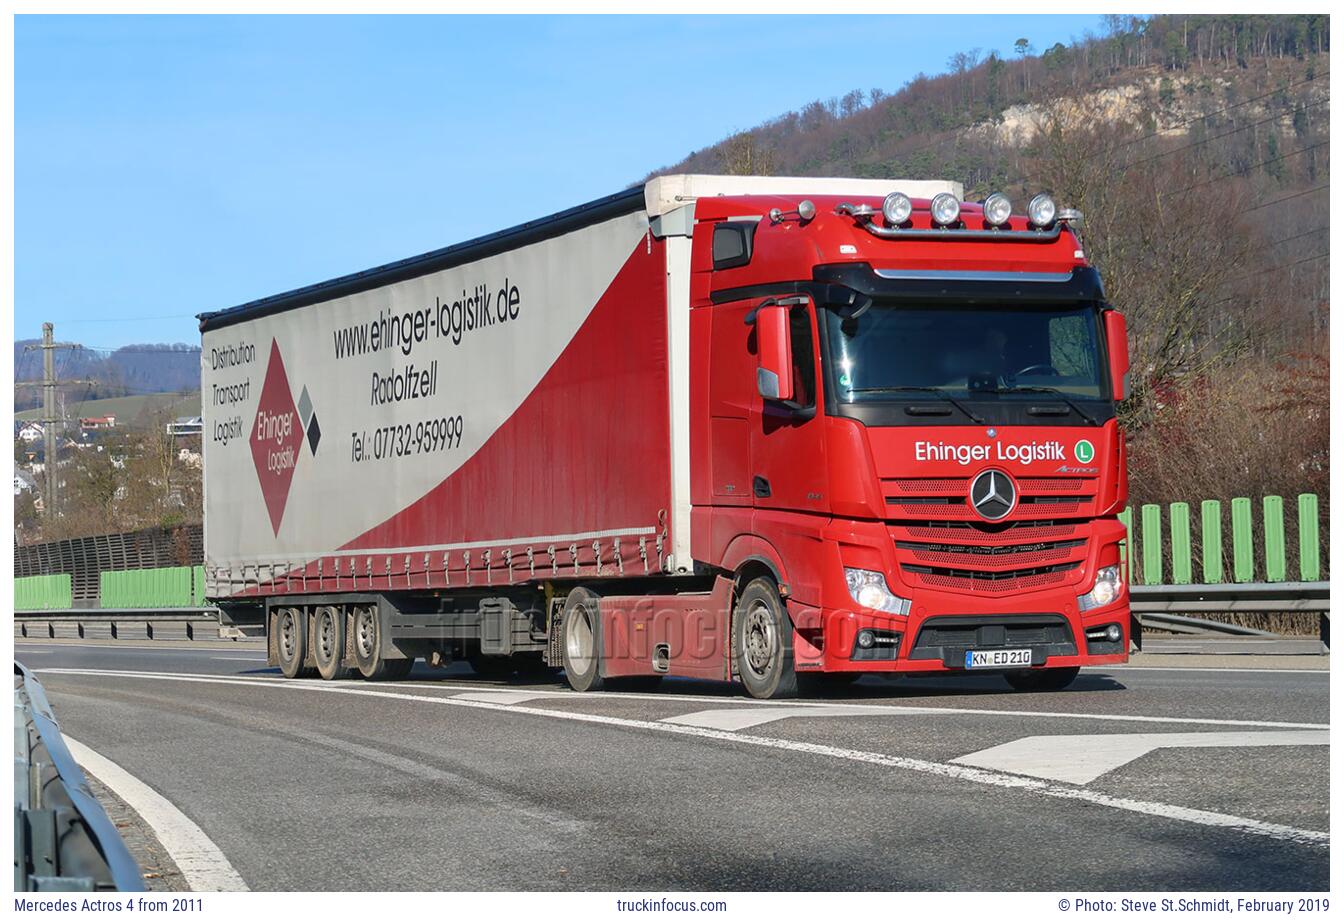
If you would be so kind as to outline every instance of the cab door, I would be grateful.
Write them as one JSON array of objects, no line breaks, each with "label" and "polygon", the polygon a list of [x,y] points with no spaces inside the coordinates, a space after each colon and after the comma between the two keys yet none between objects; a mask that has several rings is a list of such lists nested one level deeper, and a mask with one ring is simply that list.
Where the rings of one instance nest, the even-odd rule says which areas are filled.
[{"label": "cab door", "polygon": [[[788,314],[788,346],[792,381],[788,400],[763,398],[754,384],[751,391],[750,438],[751,487],[753,506],[759,510],[807,512],[825,514],[828,508],[825,490],[828,479],[823,433],[825,424],[820,409],[820,372],[818,342],[813,305],[807,298],[791,297]],[[759,344],[754,333],[748,337],[748,349],[755,358]]]}]

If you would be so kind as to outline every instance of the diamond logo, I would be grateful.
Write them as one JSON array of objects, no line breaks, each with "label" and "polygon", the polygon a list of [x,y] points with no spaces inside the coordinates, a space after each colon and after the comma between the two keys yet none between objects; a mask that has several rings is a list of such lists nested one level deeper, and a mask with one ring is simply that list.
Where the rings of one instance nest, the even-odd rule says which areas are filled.
[{"label": "diamond logo", "polygon": [[[305,436],[304,428],[299,419],[278,344],[273,340],[268,364],[258,403],[258,409],[250,439],[252,453],[262,493],[274,531],[277,536],[284,513],[298,455]],[[314,451],[316,447],[316,436],[310,433],[309,438]],[[317,431],[314,417],[311,429]]]}]

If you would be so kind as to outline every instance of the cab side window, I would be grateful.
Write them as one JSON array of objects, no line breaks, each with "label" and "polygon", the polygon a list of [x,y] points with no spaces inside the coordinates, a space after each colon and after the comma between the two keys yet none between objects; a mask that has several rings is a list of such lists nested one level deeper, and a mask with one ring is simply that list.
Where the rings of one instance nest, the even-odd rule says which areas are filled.
[{"label": "cab side window", "polygon": [[793,401],[799,408],[810,408],[815,405],[816,387],[816,376],[811,319],[808,308],[804,305],[790,309],[790,335],[792,351],[792,366],[794,397]]}]

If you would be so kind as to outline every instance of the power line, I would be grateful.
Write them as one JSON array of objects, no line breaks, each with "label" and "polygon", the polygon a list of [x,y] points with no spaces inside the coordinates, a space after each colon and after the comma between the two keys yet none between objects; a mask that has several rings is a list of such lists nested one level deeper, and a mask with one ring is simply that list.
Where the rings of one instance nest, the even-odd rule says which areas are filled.
[{"label": "power line", "polygon": [[1269,246],[1275,246],[1298,239],[1316,234],[1330,229],[1328,225],[1299,233],[1293,236],[1278,240],[1272,241]]},{"label": "power line", "polygon": [[1129,140],[1116,146],[1117,150],[1160,135],[1175,128],[1188,127],[1198,121],[1216,117],[1243,106],[1271,97],[1294,87],[1328,77],[1330,72],[1326,71],[1312,79],[1304,79],[1291,83],[1259,96],[1247,99],[1211,113],[1207,113],[1191,119],[1171,125],[1164,129],[1157,130],[1143,136]]},{"label": "power line", "polygon": [[[1132,162],[1120,167],[1121,173],[1135,167],[1186,150],[1198,147],[1260,125],[1281,120],[1285,116],[1277,115],[1262,120],[1241,126],[1220,134],[1193,143],[1178,147]],[[1303,107],[1304,109],[1329,102],[1329,96]]]},{"label": "power line", "polygon": [[1327,182],[1313,188],[1286,196],[1245,209],[1242,213],[1248,213],[1286,201],[1302,197],[1323,190],[1328,189],[1329,183]]},{"label": "power line", "polygon": [[1231,178],[1243,177],[1252,170],[1308,152],[1315,149],[1329,145],[1329,139],[1313,145],[1253,164],[1245,168],[1244,173],[1230,173],[1210,179],[1176,191],[1171,194],[1180,194]]}]

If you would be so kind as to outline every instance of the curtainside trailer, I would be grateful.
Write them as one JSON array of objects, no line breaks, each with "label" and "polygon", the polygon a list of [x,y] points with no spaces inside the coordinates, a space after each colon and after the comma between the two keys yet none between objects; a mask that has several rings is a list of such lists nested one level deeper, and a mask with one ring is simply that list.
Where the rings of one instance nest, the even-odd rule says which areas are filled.
[{"label": "curtainside trailer", "polygon": [[1084,664],[1124,662],[1137,632],[1130,615],[1124,565],[1125,445],[1115,416],[1128,376],[1124,317],[1109,304],[1081,246],[1080,215],[1039,194],[1018,214],[1002,194],[967,203],[957,183],[676,175],[452,247],[202,316],[206,572],[209,597],[239,617],[254,611],[266,624],[269,658],[288,677],[403,677],[417,658],[438,666],[462,658],[489,675],[560,668],[576,691],[655,682],[665,675],[740,681],[753,697],[788,696],[811,683],[874,674],[1002,673],[1016,688],[1062,688]]}]

